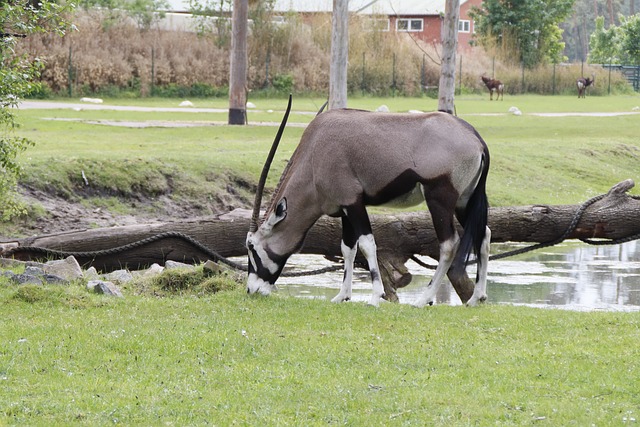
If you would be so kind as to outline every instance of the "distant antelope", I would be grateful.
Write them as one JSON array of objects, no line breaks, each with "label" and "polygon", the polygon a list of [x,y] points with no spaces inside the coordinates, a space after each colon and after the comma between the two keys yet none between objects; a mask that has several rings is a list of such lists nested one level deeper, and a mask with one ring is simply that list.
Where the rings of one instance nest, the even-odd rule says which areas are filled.
[{"label": "distant antelope", "polygon": [[495,90],[497,95],[496,100],[500,99],[501,95],[503,101],[503,95],[504,85],[501,81],[483,76],[481,78],[484,83],[490,92],[490,100],[492,100],[493,94]]},{"label": "distant antelope", "polygon": [[595,75],[592,74],[592,78],[586,78],[582,77],[577,79],[576,83],[578,91],[578,98],[585,98],[586,96],[586,90],[589,86],[594,84],[595,80]]},{"label": "distant antelope", "polygon": [[[247,293],[270,294],[289,257],[300,249],[308,231],[323,214],[342,218],[342,253],[345,261],[343,282],[339,294],[331,300],[335,302],[349,301],[352,295],[353,264],[359,247],[367,261],[373,284],[373,293],[369,304],[376,306],[385,295],[377,259],[376,246],[366,206],[389,204],[412,206],[426,199],[440,246],[439,262],[430,283],[415,305],[422,306],[434,303],[439,284],[450,268],[457,273],[463,272],[471,252],[477,253],[478,265],[474,293],[466,304],[473,305],[485,300],[490,231],[487,226],[488,204],[485,189],[490,160],[487,145],[471,125],[447,113],[397,114],[338,109],[319,114],[308,126],[284,171],[262,223],[258,228],[258,219],[264,182],[287,119],[291,104],[291,99],[264,167],[258,186],[251,223],[246,242],[249,255]],[[462,238],[458,237],[454,215],[465,229]]]}]

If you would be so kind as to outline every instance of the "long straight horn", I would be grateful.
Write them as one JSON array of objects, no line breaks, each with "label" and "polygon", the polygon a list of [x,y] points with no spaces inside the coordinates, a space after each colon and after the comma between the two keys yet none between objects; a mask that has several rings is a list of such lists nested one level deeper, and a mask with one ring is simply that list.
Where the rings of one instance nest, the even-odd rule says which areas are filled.
[{"label": "long straight horn", "polygon": [[284,116],[266,160],[258,183],[254,203],[253,212],[250,225],[250,232],[255,232],[258,227],[258,221],[263,191],[271,164],[273,159],[282,135],[290,112],[292,101],[292,97],[290,94],[287,108]]}]

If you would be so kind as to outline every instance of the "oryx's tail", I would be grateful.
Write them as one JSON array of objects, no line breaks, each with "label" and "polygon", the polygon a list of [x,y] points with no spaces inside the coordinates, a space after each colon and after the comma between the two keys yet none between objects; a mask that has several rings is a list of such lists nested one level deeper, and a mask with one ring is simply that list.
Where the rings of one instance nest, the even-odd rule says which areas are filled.
[{"label": "oryx's tail", "polygon": [[482,159],[482,171],[478,182],[469,200],[465,209],[465,224],[463,224],[464,230],[453,265],[463,267],[467,263],[472,250],[478,256],[481,250],[482,244],[486,234],[486,228],[488,221],[488,211],[489,207],[486,192],[486,184],[490,162],[490,158],[488,149],[485,143]]}]

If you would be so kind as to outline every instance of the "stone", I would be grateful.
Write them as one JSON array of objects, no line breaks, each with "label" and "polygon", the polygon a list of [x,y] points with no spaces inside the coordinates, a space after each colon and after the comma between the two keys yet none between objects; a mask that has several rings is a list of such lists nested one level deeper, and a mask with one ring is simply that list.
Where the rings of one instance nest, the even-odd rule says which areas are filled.
[{"label": "stone", "polygon": [[24,274],[35,276],[43,276],[45,273],[43,268],[42,267],[34,266],[26,266],[24,272]]},{"label": "stone", "polygon": [[43,284],[43,280],[42,276],[36,276],[28,274],[22,273],[23,274],[16,275],[12,278],[17,284],[22,285],[32,284],[33,285],[41,285]]},{"label": "stone", "polygon": [[48,274],[43,274],[42,276],[38,276],[47,284],[68,285],[69,281],[64,279],[64,278],[54,275]]},{"label": "stone", "polygon": [[374,111],[379,112],[383,112],[388,113],[390,111],[388,107],[389,106],[383,105],[380,106]]},{"label": "stone", "polygon": [[43,267],[44,273],[58,276],[68,281],[83,279],[83,272],[76,259],[72,255],[63,260],[48,261]]},{"label": "stone", "polygon": [[211,260],[209,260],[204,263],[203,268],[204,271],[207,276],[217,275],[221,274],[223,270],[221,266],[217,263]]},{"label": "stone", "polygon": [[103,276],[105,280],[114,282],[119,283],[126,283],[133,280],[133,275],[129,271],[125,270],[117,270],[107,274]]},{"label": "stone", "polygon": [[123,298],[123,295],[119,288],[112,282],[108,281],[96,280],[92,280],[87,283],[87,289],[96,293],[101,294]]},{"label": "stone", "polygon": [[170,260],[169,260],[165,262],[165,268],[167,269],[184,268],[188,268],[192,269],[196,268],[189,264],[179,262]]},{"label": "stone", "polygon": [[142,271],[142,276],[145,277],[155,276],[161,274],[163,271],[164,269],[165,268],[156,263],[154,263],[146,270]]},{"label": "stone", "polygon": [[97,270],[93,266],[88,269],[84,271],[83,275],[85,279],[90,280],[97,280],[101,277],[100,276],[97,272]]}]

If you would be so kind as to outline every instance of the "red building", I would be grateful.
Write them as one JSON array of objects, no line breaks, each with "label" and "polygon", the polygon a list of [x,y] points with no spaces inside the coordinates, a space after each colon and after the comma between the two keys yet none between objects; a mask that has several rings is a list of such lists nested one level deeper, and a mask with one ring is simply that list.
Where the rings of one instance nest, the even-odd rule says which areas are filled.
[{"label": "red building", "polygon": [[[350,0],[348,5],[350,13],[357,15],[371,18],[373,27],[380,31],[405,32],[429,44],[433,43],[440,44],[442,25],[445,8],[445,0]],[[274,4],[274,12],[283,14],[293,12],[306,14],[327,13],[332,13],[333,7],[333,0],[276,0]],[[481,6],[482,0],[460,0],[460,16],[458,32],[458,43],[460,50],[469,47],[474,30],[474,24],[469,14],[471,6]]]}]

